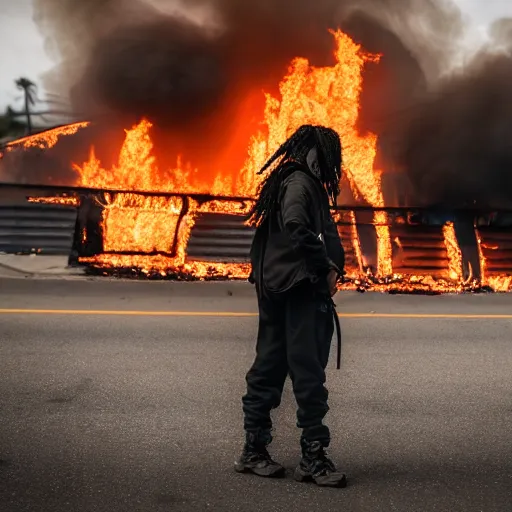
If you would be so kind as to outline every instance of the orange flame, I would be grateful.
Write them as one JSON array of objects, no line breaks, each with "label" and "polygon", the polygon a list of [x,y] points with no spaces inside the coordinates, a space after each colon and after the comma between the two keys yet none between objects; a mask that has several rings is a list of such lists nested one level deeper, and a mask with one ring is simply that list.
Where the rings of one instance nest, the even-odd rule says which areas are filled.
[{"label": "orange flame", "polygon": [[173,246],[179,216],[183,206],[183,201],[180,197],[166,198],[150,198],[129,194],[118,194],[113,198],[108,194],[103,216],[104,250],[108,252],[137,252],[148,253],[157,252],[170,253]]},{"label": "orange flame", "polygon": [[481,282],[484,283],[486,282],[486,268],[487,264],[486,259],[483,253],[482,240],[480,234],[477,234],[477,241],[479,256],[480,264]]},{"label": "orange flame", "polygon": [[449,260],[449,278],[453,281],[459,282],[463,279],[462,266],[462,254],[456,237],[455,228],[453,222],[448,222],[443,228],[443,232],[445,244]]},{"label": "orange flame", "polygon": [[487,260],[483,251],[484,249],[491,250],[498,250],[500,246],[485,244],[482,240],[480,233],[478,233],[477,236],[478,248],[480,257],[481,283],[496,292],[508,292],[512,290],[512,276],[505,276],[491,275],[487,268]]},{"label": "orange flame", "polygon": [[490,276],[485,280],[485,284],[490,288],[496,292],[508,292],[512,290],[512,276]]},{"label": "orange flame", "polygon": [[126,131],[126,137],[119,156],[118,164],[108,171],[102,168],[100,160],[96,157],[94,147],[91,148],[89,160],[81,166],[74,164],[73,167],[79,176],[79,186],[90,188],[109,189],[136,190],[146,191],[157,190],[166,185],[165,177],[160,174],[155,164],[155,158],[152,154],[153,146],[149,133],[152,124],[145,120],[138,125]]},{"label": "orange flame", "polygon": [[360,275],[363,275],[364,271],[364,257],[362,253],[361,245],[358,231],[357,230],[357,223],[356,219],[355,212],[351,211],[350,216],[351,230],[353,245],[359,269]]},{"label": "orange flame", "polygon": [[58,197],[30,197],[27,199],[29,203],[45,204],[49,204],[65,206],[72,206],[77,207],[80,203],[80,199],[77,197],[62,196]]},{"label": "orange flame", "polygon": [[89,126],[90,122],[80,122],[60,127],[37,134],[19,139],[11,143],[7,144],[7,151],[11,151],[17,147],[21,147],[24,149],[34,148],[45,149],[49,149],[55,146],[60,138],[63,136],[70,136],[75,134],[80,130]]}]

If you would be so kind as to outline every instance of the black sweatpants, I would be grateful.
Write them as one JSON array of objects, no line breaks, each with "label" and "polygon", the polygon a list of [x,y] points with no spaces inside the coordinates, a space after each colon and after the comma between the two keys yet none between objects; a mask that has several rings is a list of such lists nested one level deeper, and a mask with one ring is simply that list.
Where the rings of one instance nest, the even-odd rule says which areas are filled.
[{"label": "black sweatpants", "polygon": [[329,428],[323,424],[323,420],[328,411],[328,392],[325,386],[326,377],[325,371],[328,361],[334,326],[330,298],[317,294],[310,283],[304,283],[284,294],[275,295],[258,290],[259,318],[259,327],[255,361],[246,378],[247,384],[247,393],[243,398],[244,430],[272,429],[270,410],[279,407],[286,376],[290,375],[298,407],[297,418],[297,426],[302,429],[304,438],[313,441],[317,440],[328,446],[330,439]]}]

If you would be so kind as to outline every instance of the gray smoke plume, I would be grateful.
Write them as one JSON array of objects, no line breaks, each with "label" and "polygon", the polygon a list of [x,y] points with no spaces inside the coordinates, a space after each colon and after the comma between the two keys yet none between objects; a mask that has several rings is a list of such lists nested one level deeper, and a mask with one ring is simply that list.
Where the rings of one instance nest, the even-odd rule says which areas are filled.
[{"label": "gray smoke plume", "polygon": [[489,30],[489,35],[491,38],[494,46],[503,50],[510,52],[512,52],[512,18],[502,18],[495,21],[491,26]]}]

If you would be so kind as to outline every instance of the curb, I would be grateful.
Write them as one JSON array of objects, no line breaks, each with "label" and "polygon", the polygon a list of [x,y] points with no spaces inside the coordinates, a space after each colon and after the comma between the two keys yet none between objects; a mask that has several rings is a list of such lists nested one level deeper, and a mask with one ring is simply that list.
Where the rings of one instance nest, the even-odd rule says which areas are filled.
[{"label": "curb", "polygon": [[2,269],[17,273],[24,274],[30,274],[30,272],[26,272],[22,270],[10,266],[2,263],[0,263],[0,269]]},{"label": "curb", "polygon": [[70,285],[74,287],[74,293],[90,296],[96,296],[99,290],[121,297],[139,297],[142,301],[145,296],[154,299],[162,298],[164,303],[173,301],[173,308],[180,307],[180,300],[196,300],[200,302],[215,305],[220,299],[235,300],[248,298],[255,299],[255,288],[249,283],[228,281],[202,282],[157,281],[69,275],[36,275],[28,276],[21,274],[2,276],[0,268],[0,289],[5,290],[13,289],[24,290],[28,293],[44,294],[47,286],[54,290],[68,290]]},{"label": "curb", "polygon": [[[8,265],[4,263],[0,263],[0,277],[6,277],[1,275],[1,269],[16,274],[21,278],[25,277],[42,278],[49,278],[53,277],[57,279],[58,278],[77,277],[87,277],[83,271],[78,271],[66,273],[66,269],[59,270],[55,272],[42,271],[40,272],[35,272],[18,268]],[[7,276],[10,278],[17,278],[12,276]]]},{"label": "curb", "polygon": [[20,280],[27,281],[32,280],[61,281],[101,282],[112,285],[132,283],[136,286],[149,286],[167,289],[171,294],[177,292],[181,293],[186,290],[186,295],[193,296],[201,296],[205,298],[213,298],[221,296],[229,297],[243,295],[254,295],[254,286],[245,281],[176,281],[172,280],[132,279],[125,277],[118,277],[89,275],[81,270],[71,269],[67,273],[65,268],[58,272],[39,272],[27,271],[0,263],[0,280]]}]

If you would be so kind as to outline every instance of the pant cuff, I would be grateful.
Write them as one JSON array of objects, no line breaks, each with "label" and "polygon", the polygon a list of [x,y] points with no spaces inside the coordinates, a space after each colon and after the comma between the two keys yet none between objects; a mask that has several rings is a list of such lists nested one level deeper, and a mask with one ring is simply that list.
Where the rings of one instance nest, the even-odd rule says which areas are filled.
[{"label": "pant cuff", "polygon": [[324,425],[318,425],[313,427],[308,427],[303,429],[302,438],[310,442],[316,441],[320,441],[324,447],[328,447],[330,443],[330,432],[328,427]]}]

